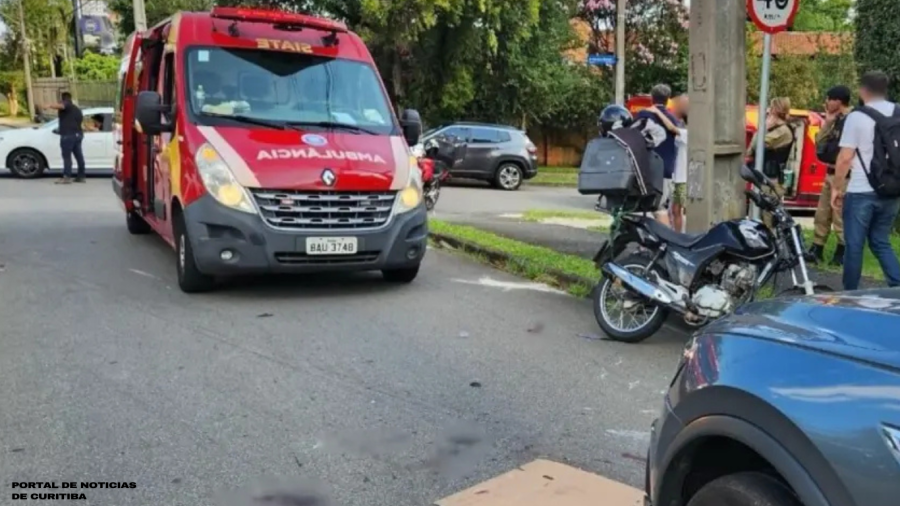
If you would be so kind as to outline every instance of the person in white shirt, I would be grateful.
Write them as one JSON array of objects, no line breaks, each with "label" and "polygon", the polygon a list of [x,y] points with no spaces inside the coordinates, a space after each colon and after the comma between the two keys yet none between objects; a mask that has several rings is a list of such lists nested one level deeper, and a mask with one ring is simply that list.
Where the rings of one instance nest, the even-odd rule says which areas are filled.
[{"label": "person in white shirt", "polygon": [[679,134],[675,138],[677,150],[676,164],[673,179],[674,186],[671,203],[672,221],[674,229],[679,232],[684,232],[684,215],[687,196],[688,135],[687,122],[689,107],[688,94],[682,94],[674,99],[673,115],[679,120],[680,124],[676,125]]},{"label": "person in white shirt", "polygon": [[[832,191],[832,207],[843,211],[845,249],[844,254],[843,286],[845,290],[858,290],[862,272],[864,247],[867,240],[872,253],[879,261],[889,286],[900,286],[900,264],[890,242],[891,230],[900,210],[900,198],[883,198],[876,194],[869,181],[867,173],[874,155],[875,121],[862,111],[854,110],[846,118],[839,146],[841,150],[836,163],[834,180],[843,182],[849,173],[850,179],[843,193],[837,185]],[[859,95],[865,106],[890,117],[898,111],[898,105],[885,99],[889,88],[889,78],[884,72],[867,72],[861,77]]]}]

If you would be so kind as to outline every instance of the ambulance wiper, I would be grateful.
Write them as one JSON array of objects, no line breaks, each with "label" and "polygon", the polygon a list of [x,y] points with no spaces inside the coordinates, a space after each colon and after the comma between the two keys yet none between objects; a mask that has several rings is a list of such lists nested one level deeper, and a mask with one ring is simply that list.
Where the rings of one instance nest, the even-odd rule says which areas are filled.
[{"label": "ambulance wiper", "polygon": [[287,127],[284,122],[273,121],[251,117],[244,115],[235,115],[207,112],[201,112],[200,115],[228,119],[243,123],[268,127],[283,130]]},{"label": "ambulance wiper", "polygon": [[325,121],[290,121],[285,124],[292,127],[297,127],[310,126],[328,129],[341,129],[373,135],[379,135],[379,133],[375,131],[354,125],[345,123]]}]

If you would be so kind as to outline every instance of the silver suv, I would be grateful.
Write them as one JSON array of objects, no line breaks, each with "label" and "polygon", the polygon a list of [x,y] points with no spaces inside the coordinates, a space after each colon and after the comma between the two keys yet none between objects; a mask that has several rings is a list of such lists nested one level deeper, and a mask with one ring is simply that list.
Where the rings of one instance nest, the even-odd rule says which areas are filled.
[{"label": "silver suv", "polygon": [[537,148],[524,131],[508,126],[480,123],[458,122],[431,129],[423,134],[419,144],[413,147],[413,153],[420,157],[423,143],[435,137],[443,137],[462,144],[461,154],[450,170],[451,175],[455,177],[488,181],[498,188],[509,191],[518,189],[524,180],[532,179],[538,172],[537,155]]}]

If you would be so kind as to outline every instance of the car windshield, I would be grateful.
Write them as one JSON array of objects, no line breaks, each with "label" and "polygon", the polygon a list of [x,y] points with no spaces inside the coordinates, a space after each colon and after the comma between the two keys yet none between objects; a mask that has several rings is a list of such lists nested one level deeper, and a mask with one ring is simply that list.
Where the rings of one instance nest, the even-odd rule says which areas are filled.
[{"label": "car windshield", "polygon": [[435,133],[437,132],[444,127],[436,127],[428,130],[423,133],[422,136],[423,139],[431,136]]},{"label": "car windshield", "polygon": [[357,61],[261,50],[218,48],[192,48],[188,53],[187,85],[190,109],[195,121],[204,124],[226,124],[230,122],[263,127],[267,123],[299,126],[314,129],[342,128],[348,132],[399,135],[398,129],[377,74],[371,65]]},{"label": "car windshield", "polygon": [[38,128],[42,129],[52,129],[57,127],[58,125],[58,121],[59,120],[55,119],[53,120],[43,124]]}]

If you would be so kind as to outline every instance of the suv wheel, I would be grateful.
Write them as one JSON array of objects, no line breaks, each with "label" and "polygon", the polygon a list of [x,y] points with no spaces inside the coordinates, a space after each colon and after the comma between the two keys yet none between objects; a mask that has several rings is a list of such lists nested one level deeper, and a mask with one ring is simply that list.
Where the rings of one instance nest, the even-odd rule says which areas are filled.
[{"label": "suv wheel", "polygon": [[745,472],[724,476],[714,480],[702,487],[688,502],[688,506],[719,506],[723,505],[736,506],[802,506],[793,493],[787,486],[775,478],[761,473]]},{"label": "suv wheel", "polygon": [[514,163],[507,162],[500,165],[497,169],[494,182],[497,187],[504,190],[511,191],[517,190],[521,185],[523,181],[523,171],[518,165]]}]

